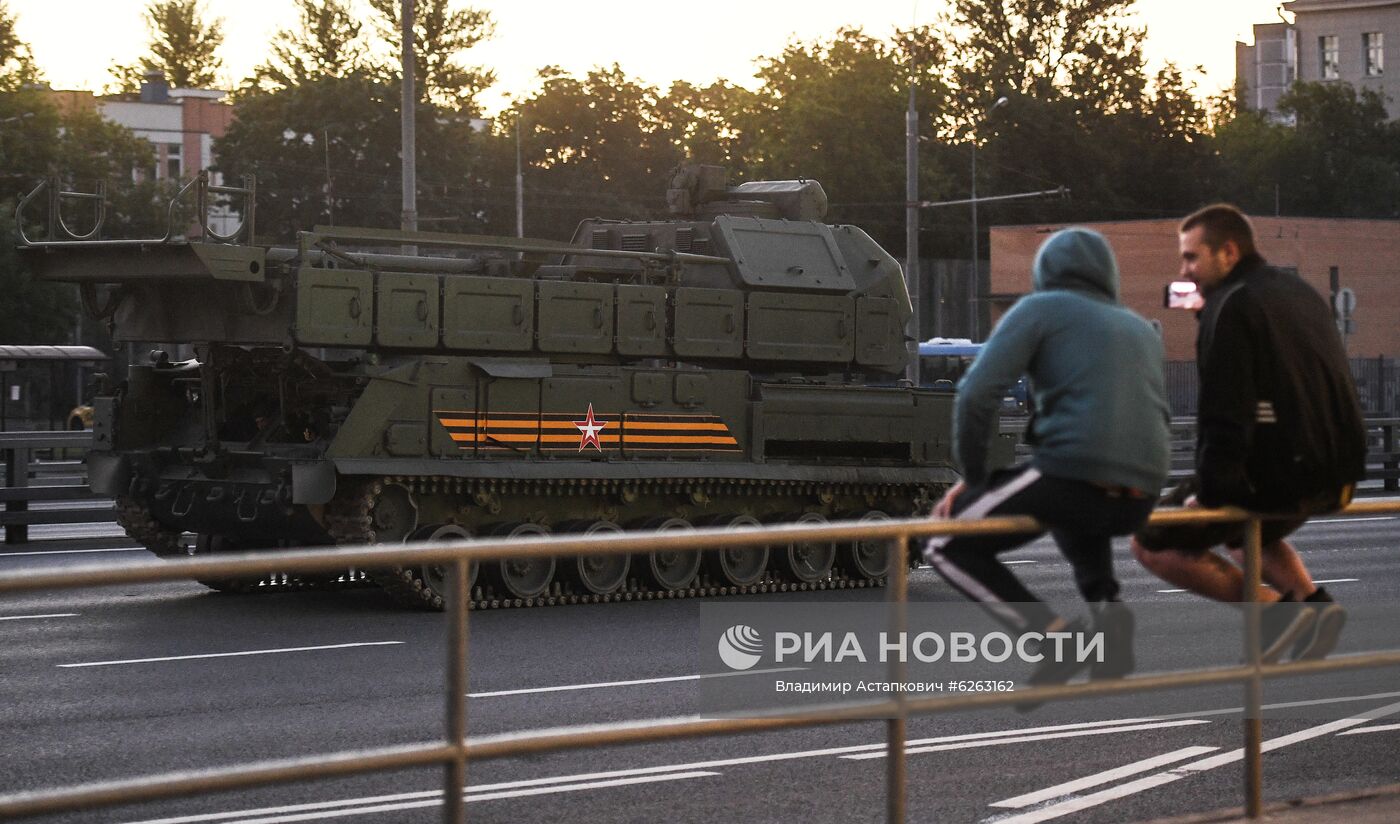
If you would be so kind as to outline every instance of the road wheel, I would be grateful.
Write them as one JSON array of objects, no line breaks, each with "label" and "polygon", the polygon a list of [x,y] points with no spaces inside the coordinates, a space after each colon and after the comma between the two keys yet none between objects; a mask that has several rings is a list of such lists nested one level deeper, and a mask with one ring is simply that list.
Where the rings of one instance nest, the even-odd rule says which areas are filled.
[{"label": "road wheel", "polygon": [[[532,557],[528,558],[508,558],[495,562],[492,566],[496,580],[510,597],[518,599],[528,599],[537,597],[546,593],[555,573],[556,563],[554,557]],[[501,524],[490,531],[494,537],[511,538],[548,535],[550,531],[541,525],[525,522]]]},{"label": "road wheel", "polygon": [[[755,546],[718,549],[706,552],[706,564],[711,573],[731,586],[748,586],[759,582],[765,574],[771,552],[767,546]],[[736,529],[762,526],[758,520],[748,515],[724,515],[702,521],[697,525],[707,527],[722,526],[728,529]]]},{"label": "road wheel", "polygon": [[[844,546],[842,550],[842,563],[851,572],[868,580],[877,580],[887,575],[890,563],[889,541],[885,539],[866,539],[853,542]],[[881,511],[872,510],[862,515],[859,521],[866,524],[885,522],[891,520],[890,516]]]},{"label": "road wheel", "polygon": [[[588,592],[595,595],[608,595],[624,587],[630,567],[630,557],[624,554],[578,556],[564,559],[563,564],[569,578],[577,582]],[[567,532],[586,535],[609,534],[621,534],[625,531],[618,524],[604,520],[590,522],[586,521],[573,521],[558,525],[555,532]]]},{"label": "road wheel", "polygon": [[[677,551],[668,550],[648,553],[638,557],[651,581],[662,590],[671,591],[682,590],[694,583],[701,564],[701,553],[697,551]],[[681,518],[659,518],[641,522],[635,528],[642,531],[688,531],[694,529],[689,522]]]},{"label": "road wheel", "polygon": [[[790,542],[776,546],[778,565],[789,578],[800,583],[810,584],[829,578],[837,553],[837,545],[830,541],[813,541],[809,542]],[[806,526],[820,526],[828,523],[827,518],[815,513],[804,513],[794,520],[785,522]]]}]

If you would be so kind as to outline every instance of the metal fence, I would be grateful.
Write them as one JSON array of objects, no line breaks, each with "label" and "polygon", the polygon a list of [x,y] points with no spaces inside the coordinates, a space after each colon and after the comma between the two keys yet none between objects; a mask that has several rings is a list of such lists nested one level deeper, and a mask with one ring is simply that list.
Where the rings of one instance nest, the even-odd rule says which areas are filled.
[{"label": "metal fence", "polygon": [[[1400,361],[1382,356],[1370,358],[1353,358],[1349,361],[1363,415],[1392,417],[1400,415]],[[1173,416],[1187,416],[1197,414],[1198,379],[1195,361],[1167,361],[1164,365],[1169,405]]]},{"label": "metal fence", "polygon": [[[956,522],[915,519],[881,522],[615,535],[559,536],[239,554],[217,559],[193,558],[125,565],[96,565],[0,575],[0,594],[180,580],[229,578],[279,571],[313,572],[397,565],[445,564],[449,567],[444,735],[436,740],[405,746],[335,752],[316,757],[263,761],[216,769],[145,776],[132,779],[0,796],[0,820],[315,779],[425,766],[444,767],[444,822],[464,822],[468,762],[538,753],[655,741],[762,732],[864,721],[883,721],[886,733],[886,819],[891,822],[904,822],[906,794],[905,727],[910,716],[1003,706],[1023,702],[1064,700],[1236,682],[1244,686],[1244,791],[1246,815],[1257,819],[1262,809],[1262,683],[1266,679],[1320,672],[1400,665],[1400,652],[1372,653],[1285,664],[1261,664],[1259,610],[1245,609],[1244,665],[1014,691],[913,699],[899,694],[887,700],[829,710],[717,719],[693,717],[472,737],[466,735],[469,625],[467,565],[494,559],[751,547],[787,542],[889,540],[891,564],[887,589],[892,633],[906,631],[908,559],[912,540],[924,537],[1038,531],[1036,522],[1025,517]],[[1162,511],[1153,515],[1154,524],[1247,521],[1245,582],[1250,601],[1257,601],[1261,580],[1260,520],[1238,509]],[[1400,513],[1400,502],[1353,503],[1346,514]],[[891,680],[903,680],[903,664],[891,663]]]}]

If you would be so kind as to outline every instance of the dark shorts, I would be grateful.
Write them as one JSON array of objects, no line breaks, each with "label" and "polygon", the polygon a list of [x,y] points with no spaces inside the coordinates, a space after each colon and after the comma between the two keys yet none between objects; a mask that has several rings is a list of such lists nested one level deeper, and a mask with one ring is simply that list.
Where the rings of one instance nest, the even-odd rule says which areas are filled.
[{"label": "dark shorts", "polygon": [[[1242,547],[1245,541],[1246,525],[1243,521],[1192,525],[1148,526],[1133,535],[1138,544],[1150,551],[1175,550],[1192,554],[1199,554],[1221,545],[1234,549]],[[1261,544],[1265,546],[1280,540],[1293,533],[1315,515],[1335,511],[1350,502],[1351,488],[1334,492],[1298,504],[1296,515],[1286,513],[1281,517],[1271,517],[1261,521]],[[1188,498],[1199,491],[1199,480],[1193,476],[1165,493],[1158,501],[1158,507],[1182,507]]]}]

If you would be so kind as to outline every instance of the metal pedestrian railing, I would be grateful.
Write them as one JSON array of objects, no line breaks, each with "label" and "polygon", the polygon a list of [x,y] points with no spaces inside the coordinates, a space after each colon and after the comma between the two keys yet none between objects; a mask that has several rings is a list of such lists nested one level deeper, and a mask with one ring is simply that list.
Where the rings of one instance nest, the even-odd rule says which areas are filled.
[{"label": "metal pedestrian railing", "polygon": [[[893,633],[906,631],[910,541],[937,535],[970,535],[1037,531],[1041,528],[1029,517],[964,521],[906,520],[841,524],[583,536],[557,536],[255,553],[117,565],[96,565],[0,574],[0,594],[198,579],[219,579],[278,572],[326,572],[346,569],[441,564],[450,568],[444,736],[437,740],[413,745],[334,752],[315,757],[275,760],[0,796],[0,820],[412,767],[441,766],[444,770],[444,822],[464,823],[468,762],[546,752],[881,720],[886,724],[886,817],[891,823],[905,820],[906,782],[906,725],[910,716],[1237,682],[1244,686],[1244,810],[1250,818],[1260,817],[1262,808],[1262,681],[1304,674],[1400,665],[1400,652],[1378,652],[1283,664],[1261,664],[1259,610],[1245,609],[1244,665],[1021,690],[923,698],[897,697],[867,704],[740,718],[693,717],[468,737],[468,565],[494,559],[752,547],[791,542],[888,540],[891,550],[887,589]],[[1245,584],[1249,602],[1256,602],[1261,584],[1260,516],[1234,509],[1155,512],[1151,522],[1162,525],[1246,521]],[[1400,502],[1352,503],[1345,515],[1400,513]],[[892,662],[892,678],[900,681],[902,663]]]}]

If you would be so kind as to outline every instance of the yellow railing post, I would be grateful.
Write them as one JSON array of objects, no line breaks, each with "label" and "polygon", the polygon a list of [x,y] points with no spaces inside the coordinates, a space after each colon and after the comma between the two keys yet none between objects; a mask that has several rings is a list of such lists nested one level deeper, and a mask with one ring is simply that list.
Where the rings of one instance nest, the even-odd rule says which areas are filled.
[{"label": "yellow railing post", "polygon": [[448,742],[454,752],[454,757],[445,765],[444,808],[443,820],[448,824],[465,824],[466,753],[469,627],[468,622],[468,561],[459,558],[452,561],[449,576],[447,644],[447,685],[446,730]]},{"label": "yellow railing post", "polygon": [[[895,690],[894,697],[896,712],[887,722],[887,823],[901,824],[905,821],[907,793],[907,760],[906,756],[907,716],[903,691]],[[891,632],[894,639],[902,639],[907,631],[907,589],[909,565],[909,535],[905,533],[892,540],[888,575],[889,601],[891,608]],[[902,656],[893,656],[890,662],[891,679],[896,685],[905,681],[906,669]]]},{"label": "yellow railing post", "polygon": [[1244,743],[1245,815],[1254,820],[1262,815],[1262,700],[1260,602],[1262,552],[1261,537],[1261,521],[1256,517],[1250,517],[1246,524],[1244,583],[1245,629],[1244,637],[1245,661],[1253,672],[1245,684]]}]

